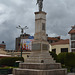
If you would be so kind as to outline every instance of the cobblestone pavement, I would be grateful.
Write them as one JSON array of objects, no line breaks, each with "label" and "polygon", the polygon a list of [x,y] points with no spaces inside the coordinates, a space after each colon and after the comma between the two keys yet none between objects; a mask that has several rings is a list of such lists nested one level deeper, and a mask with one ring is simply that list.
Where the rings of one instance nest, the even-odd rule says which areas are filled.
[{"label": "cobblestone pavement", "polygon": [[75,73],[68,73],[68,75],[75,75]]},{"label": "cobblestone pavement", "polygon": [[[69,73],[66,75],[75,75],[75,73]],[[12,74],[7,74],[10,75],[14,75]]]},{"label": "cobblestone pavement", "polygon": [[[75,73],[69,73],[66,75],[75,75]],[[12,74],[7,74],[10,75],[14,75]]]},{"label": "cobblestone pavement", "polygon": [[[69,73],[66,75],[75,75],[75,73]],[[14,75],[12,74],[7,74],[10,75]]]}]

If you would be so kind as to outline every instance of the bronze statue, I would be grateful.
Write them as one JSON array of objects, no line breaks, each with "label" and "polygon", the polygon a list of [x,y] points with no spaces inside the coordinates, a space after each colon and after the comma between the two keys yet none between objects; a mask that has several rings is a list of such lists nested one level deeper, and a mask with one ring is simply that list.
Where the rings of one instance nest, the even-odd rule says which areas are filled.
[{"label": "bronze statue", "polygon": [[39,11],[42,11],[43,5],[43,0],[37,0],[37,4],[36,2],[37,5],[38,3]]}]

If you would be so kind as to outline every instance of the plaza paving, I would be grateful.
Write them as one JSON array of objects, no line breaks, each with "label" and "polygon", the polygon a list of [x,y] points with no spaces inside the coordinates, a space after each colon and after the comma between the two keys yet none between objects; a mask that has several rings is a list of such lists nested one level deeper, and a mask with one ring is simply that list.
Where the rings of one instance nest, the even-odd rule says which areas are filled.
[{"label": "plaza paving", "polygon": [[75,75],[75,73],[68,73],[68,75]]},{"label": "plaza paving", "polygon": [[[66,75],[75,75],[75,73],[69,73]],[[10,75],[14,75],[12,74],[7,74]]]}]

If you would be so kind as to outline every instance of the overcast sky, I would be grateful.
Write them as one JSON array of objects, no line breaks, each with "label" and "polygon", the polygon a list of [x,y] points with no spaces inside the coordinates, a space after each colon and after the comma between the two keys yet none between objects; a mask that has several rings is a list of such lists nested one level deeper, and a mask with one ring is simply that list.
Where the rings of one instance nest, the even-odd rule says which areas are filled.
[{"label": "overcast sky", "polygon": [[[2,41],[6,41],[5,42],[7,46],[7,49],[15,49],[15,39],[17,36],[18,38],[20,34],[20,30],[15,28],[17,27],[15,26],[21,25],[22,27],[27,26],[30,28],[27,30],[26,29],[26,33],[31,34],[29,35],[34,35],[35,31],[35,16],[34,12],[38,11],[38,6],[36,6],[36,4],[37,0],[0,0],[0,44]],[[43,11],[47,12],[47,27],[46,25],[47,30],[46,33],[51,37],[58,36],[62,36],[60,37],[65,39],[69,38],[68,33],[71,28],[71,26],[75,24],[75,0],[44,0],[43,4],[44,3]]]}]

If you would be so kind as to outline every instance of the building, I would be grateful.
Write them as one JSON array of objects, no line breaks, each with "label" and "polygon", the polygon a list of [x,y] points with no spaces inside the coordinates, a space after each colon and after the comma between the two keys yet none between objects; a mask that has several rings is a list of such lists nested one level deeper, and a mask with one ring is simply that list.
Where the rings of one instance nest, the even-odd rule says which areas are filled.
[{"label": "building", "polygon": [[50,46],[50,51],[52,51],[56,53],[57,54],[64,52],[70,52],[69,39],[65,39],[67,40],[60,40],[57,42],[51,43]]},{"label": "building", "polygon": [[5,50],[6,49],[6,45],[3,40],[2,43],[0,45],[0,50]]},{"label": "building", "polygon": [[[20,48],[21,44],[21,39],[27,39],[25,40],[29,39],[33,39],[35,37],[28,35],[30,34],[23,33],[25,34],[21,34],[20,37],[16,38],[15,50],[18,52],[20,52],[21,51],[21,46]],[[22,51],[26,51],[27,50],[23,50],[22,48]],[[29,51],[29,50],[28,49],[28,51]]]},{"label": "building", "polygon": [[25,33],[23,34],[21,34],[20,37],[16,38],[15,50],[18,51],[22,50],[20,48],[21,39],[29,39],[27,38],[31,35]]},{"label": "building", "polygon": [[70,52],[75,52],[75,25],[73,26],[72,27],[72,28],[69,32],[68,34],[70,35]]},{"label": "building", "polygon": [[5,44],[0,44],[0,50],[5,50],[6,46]]},{"label": "building", "polygon": [[6,54],[8,52],[5,51],[6,47],[6,45],[3,40],[2,43],[0,45],[0,54]]},{"label": "building", "polygon": [[[29,35],[29,34],[24,33],[23,36],[21,33],[20,37],[16,38],[15,50],[18,52],[22,51],[21,50],[20,47],[21,39],[27,39],[25,40],[30,39],[34,39],[34,37]],[[47,35],[47,40],[49,43],[50,44],[56,42],[60,40],[60,36],[56,37],[48,37]],[[25,51],[25,50],[24,49],[24,51]],[[28,49],[28,51],[29,51],[29,50]]]}]

